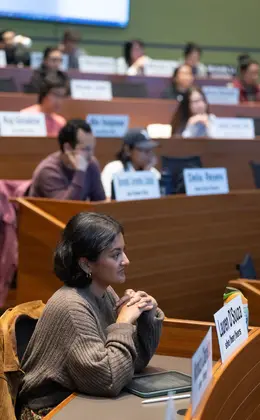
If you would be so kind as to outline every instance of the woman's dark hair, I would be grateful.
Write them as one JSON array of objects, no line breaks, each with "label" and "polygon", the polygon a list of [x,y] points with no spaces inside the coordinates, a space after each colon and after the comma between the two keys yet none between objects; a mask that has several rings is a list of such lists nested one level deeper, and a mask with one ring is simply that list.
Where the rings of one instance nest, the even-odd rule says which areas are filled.
[{"label": "woman's dark hair", "polygon": [[191,53],[195,51],[199,53],[201,56],[202,52],[201,48],[198,44],[191,42],[190,42],[186,44],[184,48],[184,56],[185,58],[191,54]]},{"label": "woman's dark hair", "polygon": [[74,150],[78,142],[77,134],[79,129],[83,130],[84,132],[88,134],[92,132],[90,126],[85,120],[81,119],[70,119],[66,124],[60,131],[58,136],[58,140],[60,148],[61,151],[64,152],[64,144],[67,143],[73,148]]},{"label": "woman's dark hair", "polygon": [[120,150],[116,155],[116,159],[121,161],[124,167],[125,170],[127,166],[127,163],[131,161],[130,155],[129,155],[128,151],[133,149],[135,147],[132,145],[127,145],[123,144],[121,149]]},{"label": "woman's dark hair", "polygon": [[60,53],[60,49],[57,47],[47,47],[44,51],[43,56],[43,60],[47,59],[52,52],[59,51]]},{"label": "woman's dark hair", "polygon": [[[40,86],[39,90],[38,103],[41,104],[46,96],[47,96],[52,89],[62,88],[66,88],[68,91],[67,80],[63,75],[64,74],[60,72],[59,74],[47,74],[46,76],[41,83]],[[68,93],[67,91],[66,94]]]},{"label": "woman's dark hair", "polygon": [[81,39],[80,33],[77,31],[69,29],[68,29],[64,31],[63,38],[63,43],[72,42],[78,43]]},{"label": "woman's dark hair", "polygon": [[185,63],[182,64],[175,68],[174,72],[173,70],[172,80],[172,84],[175,85],[176,85],[176,79],[178,75],[178,74],[183,67],[189,67],[191,70],[192,73],[192,69],[190,65]]},{"label": "woman's dark hair", "polygon": [[250,65],[254,64],[259,65],[259,63],[255,60],[251,58],[249,54],[242,54],[237,57],[238,64],[238,73],[239,75],[243,75],[248,69],[250,66]]},{"label": "woman's dark hair", "polygon": [[73,217],[68,223],[63,231],[61,240],[56,249],[54,256],[54,271],[57,277],[68,286],[73,287],[85,287],[91,283],[91,280],[79,265],[79,258],[86,257],[90,262],[95,262],[103,251],[111,245],[118,234],[123,233],[123,227],[115,220],[109,216],[103,214],[87,212],[81,212]]},{"label": "woman's dark hair", "polygon": [[125,41],[123,52],[124,57],[126,62],[129,67],[133,64],[131,61],[131,51],[134,43],[136,43],[140,45],[140,47],[144,48],[145,46],[143,41],[136,39],[138,40],[134,40],[126,42]]},{"label": "woman's dark hair", "polygon": [[209,114],[209,106],[205,95],[201,89],[197,87],[191,87],[183,96],[183,98],[174,114],[171,122],[172,130],[172,134],[180,134],[185,127],[189,119],[192,115],[190,109],[190,99],[193,92],[197,92],[200,93],[203,98],[203,99],[207,105],[206,113]]}]

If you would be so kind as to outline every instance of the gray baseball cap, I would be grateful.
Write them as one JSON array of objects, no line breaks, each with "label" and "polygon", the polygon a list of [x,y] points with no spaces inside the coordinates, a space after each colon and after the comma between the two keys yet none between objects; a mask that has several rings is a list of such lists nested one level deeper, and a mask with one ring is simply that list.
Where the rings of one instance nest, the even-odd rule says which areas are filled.
[{"label": "gray baseball cap", "polygon": [[126,134],[123,140],[125,144],[126,144],[131,147],[139,147],[143,149],[151,149],[156,147],[160,144],[150,138],[146,129],[142,129],[138,128],[140,129],[130,129]]}]

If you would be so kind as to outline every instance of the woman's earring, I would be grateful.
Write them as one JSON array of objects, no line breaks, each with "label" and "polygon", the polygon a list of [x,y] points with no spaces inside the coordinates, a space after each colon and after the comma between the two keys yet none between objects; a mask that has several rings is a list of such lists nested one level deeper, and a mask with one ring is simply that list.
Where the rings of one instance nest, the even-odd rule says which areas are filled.
[{"label": "woman's earring", "polygon": [[80,267],[85,273],[88,279],[91,279],[92,278],[92,274],[89,268],[87,263],[83,261],[80,260],[78,263]]}]

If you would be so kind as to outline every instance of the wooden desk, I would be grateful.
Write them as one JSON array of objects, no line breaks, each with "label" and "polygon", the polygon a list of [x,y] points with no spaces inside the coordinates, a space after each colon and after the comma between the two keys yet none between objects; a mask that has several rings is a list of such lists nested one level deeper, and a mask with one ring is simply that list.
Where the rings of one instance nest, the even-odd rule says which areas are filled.
[{"label": "wooden desk", "polygon": [[[130,127],[144,127],[152,123],[170,124],[173,113],[176,109],[177,105],[176,101],[158,99],[116,98],[111,101],[95,101],[75,100],[68,98],[64,100],[61,113],[66,119],[77,118],[81,118],[85,119],[88,114],[125,114],[130,116]],[[227,105],[226,106],[214,105],[210,108],[211,112],[217,116],[221,117],[234,117],[239,116],[256,117],[260,116],[260,104],[248,103],[250,104],[241,104],[237,106]],[[0,111],[19,111],[24,108],[37,103],[37,96],[33,95],[18,93],[0,93]]]},{"label": "wooden desk", "polygon": [[[80,118],[85,119],[88,114],[122,114],[129,115],[130,121],[130,127],[145,127],[149,124],[156,123],[168,124],[177,105],[176,101],[172,101],[156,99],[150,99],[116,98],[111,101],[95,101],[75,100],[67,97],[64,101],[61,113],[67,120],[74,118]],[[16,93],[0,93],[0,111],[19,111],[27,107],[37,103],[37,96],[28,94]]]},{"label": "wooden desk", "polygon": [[[19,264],[17,298],[18,303],[35,299],[46,301],[61,284],[52,273],[52,255],[62,228],[71,216],[81,211],[96,211],[109,214],[122,222],[125,228],[128,256],[132,262],[128,270],[127,284],[135,289],[143,289],[155,296],[168,317],[208,321],[213,321],[213,315],[222,305],[223,292],[229,280],[236,277],[235,265],[249,251],[253,254],[256,267],[260,267],[260,247],[259,243],[260,225],[260,192],[256,191],[232,193],[228,195],[197,197],[175,196],[161,199],[132,202],[90,204],[82,202],[44,200],[38,199],[20,200],[19,225]],[[115,289],[121,294],[126,287],[123,285]]]},{"label": "wooden desk", "polygon": [[260,370],[259,356],[260,336],[260,329],[258,328],[250,332],[248,339],[245,344],[240,347],[223,365],[219,362],[214,367],[213,374],[213,378],[206,391],[202,400],[196,411],[194,416],[191,415],[191,406],[184,420],[259,420],[260,416],[260,406],[259,402],[260,390],[260,384],[259,380]]},{"label": "wooden desk", "polygon": [[[147,92],[148,98],[160,98],[161,95],[165,88],[169,86],[171,78],[159,77],[134,76],[116,75],[82,73],[72,69],[68,71],[69,79],[107,80],[115,84],[120,84],[124,83],[131,84],[143,84]],[[19,92],[23,92],[24,88],[24,85],[29,83],[32,76],[33,70],[29,68],[20,68],[9,66],[8,67],[0,69],[0,79],[11,78],[15,81],[16,87]],[[229,81],[226,79],[218,79],[202,78],[196,80],[196,84],[200,86],[209,85],[225,86]]]},{"label": "wooden desk", "polygon": [[[228,171],[230,189],[250,189],[255,188],[252,173],[249,164],[250,160],[260,161],[260,138],[253,140],[224,140],[202,139],[189,139],[175,138],[160,140],[160,146],[157,151],[158,159],[158,168],[161,169],[161,155],[172,156],[181,156],[200,155],[204,167],[226,167]],[[58,142],[53,138],[10,138],[0,137],[0,153],[1,157],[0,174],[0,179],[30,179],[34,170],[40,161],[44,159],[48,154],[52,153],[58,149]],[[100,138],[97,140],[96,155],[102,168],[110,161],[115,159],[115,155],[120,148],[122,143],[121,139],[104,139]]]},{"label": "wooden desk", "polygon": [[[51,419],[58,420],[70,420],[74,418],[78,420],[84,420],[87,418],[93,420],[99,420],[105,418],[108,420],[122,419],[127,420],[137,419],[148,420],[156,420],[164,418],[167,403],[163,402],[155,404],[141,405],[142,398],[126,393],[122,393],[119,397],[110,399],[104,398],[93,397],[82,395],[75,395],[64,401],[51,413],[44,418],[47,420]],[[150,364],[148,369],[152,371],[157,370],[177,370],[191,375],[191,363],[190,359],[177,358],[164,356],[154,356]],[[189,404],[190,398],[180,400],[175,402],[178,413],[177,420],[184,420],[184,415]]]}]

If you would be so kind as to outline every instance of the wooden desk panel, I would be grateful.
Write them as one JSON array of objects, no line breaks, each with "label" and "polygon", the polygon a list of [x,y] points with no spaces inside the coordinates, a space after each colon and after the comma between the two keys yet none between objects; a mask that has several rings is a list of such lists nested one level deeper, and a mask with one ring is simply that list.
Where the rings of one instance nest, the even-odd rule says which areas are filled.
[{"label": "wooden desk panel", "polygon": [[[250,160],[260,161],[260,139],[252,140],[224,140],[202,139],[190,139],[174,138],[168,139],[160,140],[160,146],[157,151],[158,157],[158,168],[161,169],[161,161],[160,156],[164,155],[173,156],[180,156],[197,155],[201,156],[204,167],[226,167],[228,171],[230,189],[250,189],[254,188],[254,182],[249,163]],[[29,179],[38,163],[51,153],[58,150],[58,144],[56,139],[52,138],[10,138],[0,137],[0,153],[1,157],[0,174],[0,179]],[[97,140],[96,155],[102,168],[110,161],[115,159],[115,155],[121,146],[121,139],[104,139],[100,138]]]},{"label": "wooden desk panel", "polygon": [[[259,210],[260,206],[260,193],[254,190],[247,193],[233,193],[221,196],[193,197],[178,196],[157,200],[133,202],[94,204],[90,206],[86,203],[76,202],[60,202],[30,199],[31,202],[65,223],[73,215],[81,211],[96,211],[109,214],[122,222],[125,228],[128,258],[132,261],[128,270],[128,286],[136,289],[143,289],[156,296],[160,305],[168,317],[209,321],[213,321],[213,313],[217,311],[222,304],[223,292],[229,280],[237,275],[235,266],[249,250],[253,256],[256,266],[260,268],[260,246],[259,242],[260,226]],[[125,285],[116,288],[119,293],[123,292]]]}]

